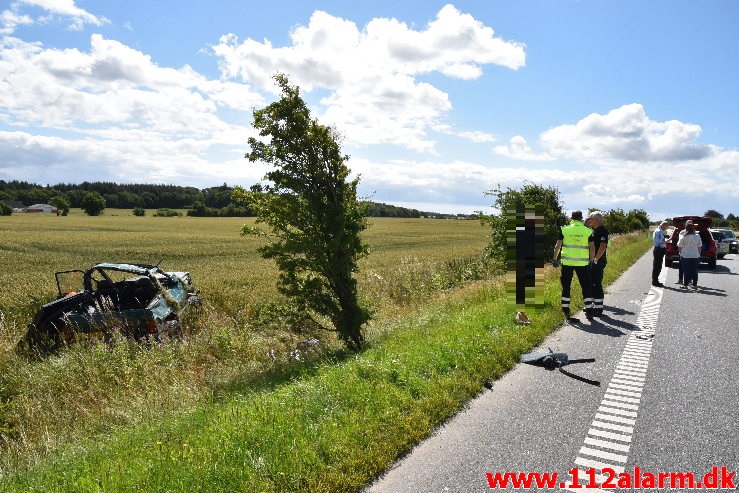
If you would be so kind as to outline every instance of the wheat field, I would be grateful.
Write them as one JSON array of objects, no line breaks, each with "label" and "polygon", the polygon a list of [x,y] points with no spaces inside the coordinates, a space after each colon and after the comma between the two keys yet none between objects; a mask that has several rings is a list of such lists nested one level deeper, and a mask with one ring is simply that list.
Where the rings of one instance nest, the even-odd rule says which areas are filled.
[{"label": "wheat field", "polygon": [[[319,337],[322,353],[342,350],[334,333],[306,334],[280,324],[280,320],[258,320],[263,307],[280,299],[275,287],[278,273],[272,262],[262,259],[255,249],[265,240],[239,235],[243,223],[254,224],[254,219],[236,218],[152,217],[135,217],[128,210],[107,210],[104,216],[89,217],[76,210],[66,217],[25,214],[0,217],[0,474],[28,466],[66,443],[67,437],[92,434],[116,425],[130,425],[158,416],[181,412],[232,388],[277,379],[295,365],[289,353],[303,337]],[[147,346],[124,340],[91,346],[79,344],[39,361],[27,361],[16,354],[15,347],[39,306],[56,298],[55,271],[85,269],[99,262],[160,263],[163,270],[189,271],[204,304],[184,317],[185,339],[173,343]],[[373,320],[367,328],[368,336],[391,329],[392,321],[418,309],[423,303],[448,291],[459,280],[475,276],[466,272],[473,264],[463,260],[477,258],[487,242],[488,230],[477,221],[416,219],[372,218],[365,236],[371,254],[361,260],[357,275],[360,297],[373,311]]]}]

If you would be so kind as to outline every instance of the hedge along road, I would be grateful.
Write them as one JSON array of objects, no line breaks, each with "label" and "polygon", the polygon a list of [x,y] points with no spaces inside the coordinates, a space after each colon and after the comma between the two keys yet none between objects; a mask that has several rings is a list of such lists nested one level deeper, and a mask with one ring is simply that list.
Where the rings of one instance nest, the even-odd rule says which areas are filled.
[{"label": "hedge along road", "polygon": [[[682,291],[676,283],[678,269],[662,269],[663,288],[650,287],[652,255],[650,250],[607,289],[605,317],[589,322],[581,312],[579,323],[566,324],[550,335],[535,351],[567,352],[570,359],[595,358],[595,362],[569,365],[569,372],[602,383],[599,387],[541,367],[521,363],[394,466],[366,491],[373,493],[486,491],[503,488],[494,481],[496,473],[514,472],[559,473],[554,488],[570,487],[575,468],[582,484],[591,480],[588,469],[593,468],[593,481],[603,483],[600,468],[612,468],[615,474],[614,484],[628,472],[634,487],[636,466],[641,470],[642,487],[648,487],[648,472],[694,473],[696,481],[724,480],[727,487],[739,485],[735,472],[739,469],[739,441],[736,425],[739,420],[739,340],[736,321],[739,317],[735,294],[739,288],[739,255],[727,255],[713,272],[703,265],[699,271],[699,292]],[[599,491],[591,488],[574,491]]]}]

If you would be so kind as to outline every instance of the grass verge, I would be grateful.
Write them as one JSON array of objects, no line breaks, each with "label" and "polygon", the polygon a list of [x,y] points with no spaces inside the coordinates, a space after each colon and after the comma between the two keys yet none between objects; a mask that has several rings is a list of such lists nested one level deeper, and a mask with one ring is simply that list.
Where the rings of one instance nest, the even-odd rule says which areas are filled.
[{"label": "grass verge", "polygon": [[[548,270],[545,291],[545,307],[528,327],[514,325],[502,280],[466,288],[424,310],[420,319],[396,323],[372,341],[367,349],[356,355],[329,358],[306,364],[295,378],[267,389],[236,388],[215,401],[179,418],[148,422],[135,429],[114,430],[104,436],[90,437],[57,453],[27,471],[0,480],[0,491],[102,491],[109,492],[142,491],[300,491],[323,492],[357,491],[481,391],[486,381],[498,378],[515,364],[520,354],[529,350],[560,324],[558,271]],[[650,247],[648,236],[630,236],[611,249],[606,277],[610,283]]]}]

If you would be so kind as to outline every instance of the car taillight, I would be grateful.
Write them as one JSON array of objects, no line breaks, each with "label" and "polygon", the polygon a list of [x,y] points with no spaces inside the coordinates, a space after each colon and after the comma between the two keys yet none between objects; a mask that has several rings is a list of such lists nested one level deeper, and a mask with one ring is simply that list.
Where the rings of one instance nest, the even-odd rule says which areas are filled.
[{"label": "car taillight", "polygon": [[157,331],[157,326],[156,321],[152,320],[148,321],[148,332],[151,334],[156,334],[158,330]]}]

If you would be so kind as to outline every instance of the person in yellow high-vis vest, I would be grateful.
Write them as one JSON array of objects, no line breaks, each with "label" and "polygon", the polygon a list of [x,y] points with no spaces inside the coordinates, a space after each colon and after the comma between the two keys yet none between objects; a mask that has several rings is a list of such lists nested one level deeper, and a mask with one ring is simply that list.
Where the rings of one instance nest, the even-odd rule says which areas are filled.
[{"label": "person in yellow high-vis vest", "polygon": [[584,305],[587,314],[592,310],[593,299],[591,293],[592,285],[588,268],[593,255],[591,242],[589,245],[588,239],[593,231],[582,222],[583,217],[581,210],[574,210],[571,215],[571,220],[569,224],[561,228],[559,238],[555,246],[554,254],[555,266],[559,263],[555,260],[561,255],[561,263],[562,267],[561,278],[562,289],[561,296],[562,313],[570,319],[570,295],[573,273],[577,275],[578,281],[581,287]]}]

